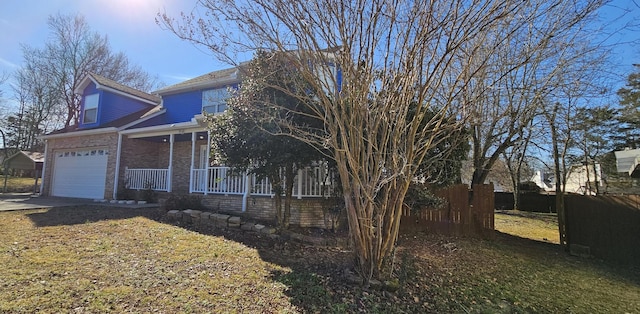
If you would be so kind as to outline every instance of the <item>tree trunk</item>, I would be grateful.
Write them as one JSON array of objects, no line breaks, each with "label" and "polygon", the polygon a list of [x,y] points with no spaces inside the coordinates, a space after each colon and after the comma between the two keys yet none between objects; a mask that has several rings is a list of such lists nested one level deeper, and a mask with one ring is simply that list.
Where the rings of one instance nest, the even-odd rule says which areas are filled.
[{"label": "tree trunk", "polygon": [[282,211],[282,183],[281,178],[279,174],[275,174],[268,177],[272,183],[274,198],[276,217],[276,222],[278,227],[282,227],[284,219]]},{"label": "tree trunk", "polygon": [[557,130],[554,123],[550,121],[553,154],[555,175],[556,209],[558,218],[559,238],[560,244],[568,251],[568,239],[566,231],[566,217],[564,205],[564,181],[562,176],[559,152],[557,133]]}]

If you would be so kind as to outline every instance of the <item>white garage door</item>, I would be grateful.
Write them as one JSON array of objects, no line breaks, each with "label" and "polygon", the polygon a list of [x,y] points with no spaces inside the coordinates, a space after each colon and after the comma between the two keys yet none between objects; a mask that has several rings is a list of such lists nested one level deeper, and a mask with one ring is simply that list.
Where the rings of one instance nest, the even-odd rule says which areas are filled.
[{"label": "white garage door", "polygon": [[66,197],[87,198],[100,199],[104,198],[104,194],[106,181],[107,163],[109,152],[104,149],[80,149],[72,151],[56,152],[53,168],[52,195],[57,196]]}]

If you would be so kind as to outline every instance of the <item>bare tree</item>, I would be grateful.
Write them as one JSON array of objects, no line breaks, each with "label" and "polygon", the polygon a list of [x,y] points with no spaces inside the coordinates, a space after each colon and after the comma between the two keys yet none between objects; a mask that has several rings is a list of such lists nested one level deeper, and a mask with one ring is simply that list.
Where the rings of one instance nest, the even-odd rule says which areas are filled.
[{"label": "bare tree", "polygon": [[593,72],[603,69],[604,64],[591,63],[589,67],[573,67],[572,64],[583,63],[585,59],[593,61],[593,55],[602,55],[606,49],[593,40],[592,29],[587,28],[596,16],[597,10],[605,4],[606,0],[589,0],[587,1],[527,1],[524,10],[529,24],[524,26],[517,20],[506,19],[502,26],[487,39],[481,38],[487,46],[501,44],[501,49],[487,51],[477,51],[476,54],[492,54],[476,74],[469,88],[462,93],[464,101],[477,103],[469,121],[472,134],[472,158],[475,170],[471,183],[477,184],[484,183],[493,164],[506,150],[520,142],[526,141],[526,130],[541,110],[542,100],[550,96],[558,86],[563,83],[561,79],[569,69]]},{"label": "bare tree", "polygon": [[82,15],[77,16],[58,14],[49,17],[48,23],[51,33],[50,40],[46,42],[44,48],[38,48],[23,46],[23,52],[25,63],[25,71],[36,69],[51,80],[41,83],[46,85],[39,88],[57,91],[57,96],[61,101],[59,106],[55,108],[48,108],[62,115],[63,126],[78,125],[80,98],[75,93],[75,89],[79,84],[81,79],[89,72],[93,72],[140,90],[146,91],[151,89],[155,83],[155,79],[138,67],[131,65],[125,54],[112,52],[107,38],[91,31],[90,27]]},{"label": "bare tree", "polygon": [[[527,53],[516,57],[503,51],[517,48],[505,44],[522,39],[513,36],[545,15],[569,14],[565,11],[556,11],[565,1],[555,1],[548,5],[539,5],[548,1],[397,1],[385,0],[363,1],[327,1],[257,0],[250,3],[220,0],[203,0],[198,3],[206,12],[206,16],[184,15],[180,21],[160,15],[160,23],[182,38],[206,46],[221,60],[238,65],[237,57],[260,49],[278,52],[285,55],[301,76],[312,86],[305,94],[299,90],[287,91],[309,106],[310,115],[323,122],[324,128],[309,130],[288,124],[286,114],[270,117],[281,126],[281,133],[301,139],[316,147],[329,148],[336,163],[343,189],[351,237],[357,260],[356,267],[365,280],[382,276],[386,258],[390,257],[396,243],[403,200],[418,165],[429,162],[427,153],[451,132],[460,130],[468,117],[480,118],[477,99],[482,99],[484,94],[475,94],[473,99],[462,97],[468,90],[483,91],[488,89],[471,85],[497,52],[507,64],[525,64]],[[552,27],[530,28],[539,40],[553,38]],[[593,11],[590,5],[587,10],[579,6],[569,16],[580,17],[586,11]],[[514,110],[511,114],[518,116],[522,111]],[[509,69],[502,76],[514,72]],[[500,31],[508,25],[509,31]],[[526,51],[535,51],[535,45]]]}]

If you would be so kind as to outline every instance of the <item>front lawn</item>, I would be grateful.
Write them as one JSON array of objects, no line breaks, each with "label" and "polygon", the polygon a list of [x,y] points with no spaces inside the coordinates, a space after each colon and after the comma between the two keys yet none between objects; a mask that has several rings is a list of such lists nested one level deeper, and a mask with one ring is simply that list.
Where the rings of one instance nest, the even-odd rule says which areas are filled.
[{"label": "front lawn", "polygon": [[[11,193],[16,192],[23,193],[27,192],[34,193],[34,186],[35,180],[34,178],[12,177],[7,177],[6,188],[6,192]],[[5,180],[5,176],[1,174],[0,179],[0,192],[4,192]],[[38,186],[36,187],[36,191],[40,190],[39,189],[40,180],[38,180]]]},{"label": "front lawn", "polygon": [[117,209],[97,206],[0,213],[0,312],[47,313],[70,312],[86,313],[121,312],[232,312],[255,313],[322,312],[367,312],[372,313],[415,312],[515,312],[640,313],[640,271],[605,264],[598,261],[567,256],[557,245],[533,241],[500,233],[493,242],[428,235],[402,236],[394,263],[401,286],[395,292],[367,290],[345,283],[343,274],[352,258],[348,251],[332,248],[315,248],[239,232],[178,226],[166,223],[160,212],[154,209]]}]

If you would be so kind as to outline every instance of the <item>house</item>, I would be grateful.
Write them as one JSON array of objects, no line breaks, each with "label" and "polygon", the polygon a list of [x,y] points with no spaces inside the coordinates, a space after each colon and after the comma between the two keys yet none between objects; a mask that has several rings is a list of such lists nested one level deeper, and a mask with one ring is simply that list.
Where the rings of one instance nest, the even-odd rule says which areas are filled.
[{"label": "house", "polygon": [[[600,194],[606,190],[606,183],[605,178],[603,175],[600,163],[591,163],[587,166],[580,164],[573,165],[569,168],[569,172],[566,179],[565,192],[570,193],[589,195],[595,195],[599,190]],[[554,192],[556,187],[555,182],[555,174],[546,172],[537,171],[531,179],[535,183],[543,190],[547,192]]]},{"label": "house", "polygon": [[626,149],[621,151],[616,151],[614,152],[616,159],[617,172],[622,173],[627,173],[631,177],[636,178],[640,177],[640,149]]},{"label": "house", "polygon": [[[22,176],[32,176],[34,179],[34,188],[33,192],[36,193],[37,189],[38,181],[40,177],[44,161],[44,154],[39,152],[19,151],[2,161],[6,172],[3,175],[8,176],[10,172],[14,172],[14,176],[17,173]],[[3,191],[7,191],[6,180],[4,182]]]},{"label": "house", "polygon": [[39,177],[43,165],[44,159],[44,154],[39,152],[22,151],[20,150],[15,153],[3,161],[7,169],[20,170],[36,174],[33,176]]},{"label": "house", "polygon": [[[257,180],[251,175],[232,173],[229,168],[216,164],[210,157],[210,144],[203,113],[218,114],[225,110],[229,89],[237,88],[242,76],[236,67],[209,73],[159,90],[151,94],[136,90],[96,74],[88,74],[75,91],[82,99],[79,125],[53,132],[42,137],[45,141],[45,159],[43,181],[40,192],[44,195],[98,199],[117,199],[122,189],[152,189],[160,193],[194,194],[203,196],[203,203],[211,209],[242,212],[260,219],[272,219],[275,215],[270,183],[266,180]],[[319,180],[325,172],[320,165],[312,169],[298,171],[294,193],[296,199],[292,206],[291,223],[305,226],[324,227],[324,217],[323,213],[327,181]]]}]

